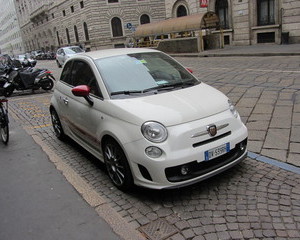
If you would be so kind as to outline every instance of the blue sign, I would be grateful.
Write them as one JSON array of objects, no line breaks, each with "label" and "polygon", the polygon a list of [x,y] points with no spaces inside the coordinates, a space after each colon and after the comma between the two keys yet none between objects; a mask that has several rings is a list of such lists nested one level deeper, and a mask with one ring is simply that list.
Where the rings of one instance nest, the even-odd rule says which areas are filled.
[{"label": "blue sign", "polygon": [[132,28],[132,24],[131,23],[127,23],[126,26],[129,30],[130,29]]}]

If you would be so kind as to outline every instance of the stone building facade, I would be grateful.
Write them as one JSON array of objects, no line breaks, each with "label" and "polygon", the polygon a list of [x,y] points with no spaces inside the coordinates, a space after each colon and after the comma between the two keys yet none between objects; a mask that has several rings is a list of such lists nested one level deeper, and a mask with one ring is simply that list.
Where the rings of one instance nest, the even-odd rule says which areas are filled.
[{"label": "stone building facade", "polygon": [[170,18],[202,12],[211,11],[216,12],[219,16],[221,25],[224,32],[224,40],[226,44],[237,45],[250,45],[260,43],[300,43],[300,0],[166,0],[166,18]]},{"label": "stone building facade", "polygon": [[64,0],[14,0],[18,17],[22,32],[23,40],[26,51],[30,51],[40,49],[44,51],[55,51],[58,47],[70,45],[80,45],[87,49],[94,50],[104,48],[123,47],[131,41],[131,37],[135,27],[140,24],[155,21],[159,21],[165,19],[165,4],[160,0]]},{"label": "stone building facade", "polygon": [[22,40],[21,33],[19,25],[18,20],[16,17],[15,7],[14,2],[13,0],[0,0],[1,7],[0,12],[0,53],[3,54],[16,55],[20,54],[24,52],[24,48]]}]

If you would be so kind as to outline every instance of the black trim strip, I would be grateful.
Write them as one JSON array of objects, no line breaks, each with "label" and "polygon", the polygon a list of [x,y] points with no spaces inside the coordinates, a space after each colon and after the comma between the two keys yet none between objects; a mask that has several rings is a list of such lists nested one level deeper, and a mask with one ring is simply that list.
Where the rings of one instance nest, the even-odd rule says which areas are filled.
[{"label": "black trim strip", "polygon": [[231,135],[231,131],[227,132],[216,137],[212,138],[209,139],[198,143],[193,144],[194,149],[196,147],[198,147],[206,144],[220,139],[228,136]]}]

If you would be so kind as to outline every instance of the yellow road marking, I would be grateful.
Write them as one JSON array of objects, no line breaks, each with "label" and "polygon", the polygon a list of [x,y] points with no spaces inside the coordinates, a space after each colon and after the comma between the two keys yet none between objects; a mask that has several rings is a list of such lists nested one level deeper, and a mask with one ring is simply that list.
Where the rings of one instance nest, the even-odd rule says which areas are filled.
[{"label": "yellow road marking", "polygon": [[51,126],[52,124],[49,123],[49,124],[40,125],[32,127],[34,129],[40,128],[47,127]]}]

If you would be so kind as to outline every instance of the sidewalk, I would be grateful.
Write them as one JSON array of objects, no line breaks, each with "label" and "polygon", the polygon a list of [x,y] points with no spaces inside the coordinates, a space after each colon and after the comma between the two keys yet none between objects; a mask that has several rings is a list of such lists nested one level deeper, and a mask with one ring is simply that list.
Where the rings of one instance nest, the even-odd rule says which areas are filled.
[{"label": "sidewalk", "polygon": [[226,46],[222,49],[207,50],[200,53],[176,53],[170,54],[174,57],[223,57],[246,56],[300,56],[300,44],[289,44],[285,45],[271,44],[256,44],[258,45],[240,46]]},{"label": "sidewalk", "polygon": [[31,136],[27,134],[17,122],[10,118],[10,141],[7,146],[0,142],[0,239],[3,240],[66,240],[64,239],[80,240],[109,239],[116,240],[121,238],[114,233],[109,225],[96,213],[95,209],[88,205],[78,193],[66,180],[50,161],[46,154],[42,151],[41,147],[34,142]]}]

